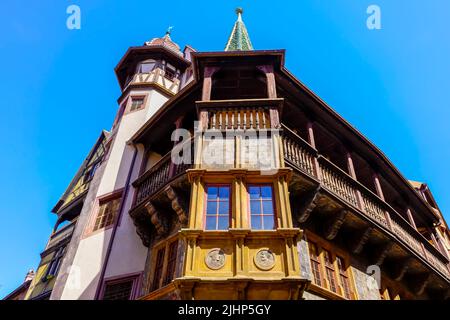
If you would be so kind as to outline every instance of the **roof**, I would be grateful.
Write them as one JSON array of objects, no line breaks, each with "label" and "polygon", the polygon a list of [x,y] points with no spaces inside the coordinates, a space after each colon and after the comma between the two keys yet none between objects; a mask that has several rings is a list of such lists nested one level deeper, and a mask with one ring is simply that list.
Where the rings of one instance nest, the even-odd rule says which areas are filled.
[{"label": "roof", "polygon": [[159,38],[153,38],[152,40],[145,42],[144,46],[150,46],[148,47],[156,46],[160,46],[164,47],[177,54],[181,56],[183,56],[183,54],[180,49],[180,47],[177,43],[173,42],[170,36],[170,32],[171,28],[169,28],[165,35],[163,37]]},{"label": "roof", "polygon": [[237,20],[234,25],[226,46],[224,50],[227,51],[246,51],[253,50],[253,47],[245,25],[242,19],[242,15],[243,11],[242,8],[237,8],[236,11],[237,16]]}]

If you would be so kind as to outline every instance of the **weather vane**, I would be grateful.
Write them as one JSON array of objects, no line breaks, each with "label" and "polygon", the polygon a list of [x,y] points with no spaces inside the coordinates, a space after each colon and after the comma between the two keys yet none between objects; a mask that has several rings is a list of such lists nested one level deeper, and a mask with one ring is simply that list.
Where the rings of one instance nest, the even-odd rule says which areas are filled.
[{"label": "weather vane", "polygon": [[167,28],[166,35],[170,35],[172,30],[174,27],[172,26],[170,26]]}]

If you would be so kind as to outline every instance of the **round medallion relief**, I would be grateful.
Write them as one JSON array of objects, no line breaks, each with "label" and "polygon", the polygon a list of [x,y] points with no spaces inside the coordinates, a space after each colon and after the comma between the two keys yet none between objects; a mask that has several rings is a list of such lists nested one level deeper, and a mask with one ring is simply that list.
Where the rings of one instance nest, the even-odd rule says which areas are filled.
[{"label": "round medallion relief", "polygon": [[225,254],[223,250],[219,248],[214,248],[208,252],[205,258],[205,262],[207,266],[211,269],[215,270],[219,269],[223,267],[225,263]]},{"label": "round medallion relief", "polygon": [[263,270],[269,270],[273,268],[275,264],[275,256],[271,250],[267,249],[262,249],[258,251],[254,257],[254,261],[257,267]]}]

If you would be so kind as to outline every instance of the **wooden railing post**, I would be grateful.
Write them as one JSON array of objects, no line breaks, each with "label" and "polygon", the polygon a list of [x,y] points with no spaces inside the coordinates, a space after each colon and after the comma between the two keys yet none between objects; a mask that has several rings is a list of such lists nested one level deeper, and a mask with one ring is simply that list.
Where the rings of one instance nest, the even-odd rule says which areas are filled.
[{"label": "wooden railing post", "polygon": [[[349,173],[352,178],[356,181],[358,181],[357,178],[351,153],[347,151],[346,155],[347,159],[347,164]],[[365,209],[363,199],[361,193],[359,189],[356,190],[357,201],[359,209],[360,209],[365,212]]]},{"label": "wooden railing post", "polygon": [[[308,121],[307,125],[308,137],[308,141],[311,146],[316,149],[317,149],[316,146],[314,134],[313,123],[312,121]],[[314,157],[314,161],[315,175],[319,181],[322,181],[322,175],[320,169],[320,168],[317,157]]]}]

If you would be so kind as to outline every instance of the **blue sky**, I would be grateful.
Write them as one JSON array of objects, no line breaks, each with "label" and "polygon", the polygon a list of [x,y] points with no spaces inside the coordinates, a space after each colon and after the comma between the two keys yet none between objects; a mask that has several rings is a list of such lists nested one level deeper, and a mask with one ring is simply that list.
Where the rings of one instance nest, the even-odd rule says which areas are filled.
[{"label": "blue sky", "polygon": [[[2,149],[0,195],[0,298],[20,284],[29,268],[35,268],[55,221],[50,211],[63,192],[103,128],[109,129],[117,108],[116,100],[120,95],[113,68],[129,46],[139,45],[155,36],[162,36],[169,25],[174,27],[171,38],[182,46],[188,44],[200,51],[222,51],[235,20],[234,7],[244,7],[244,19],[255,49],[286,49],[287,68],[380,148],[407,178],[428,182],[445,216],[450,220],[450,200],[447,196],[450,158],[450,80],[450,29],[448,25],[450,2],[446,0],[375,0],[229,1],[123,1],[99,0],[43,1],[17,0],[0,3],[1,110],[0,145]],[[366,26],[366,8],[376,3],[382,11],[382,30],[368,30]],[[73,3],[81,7],[81,30],[67,30],[66,25],[66,8]]]}]

